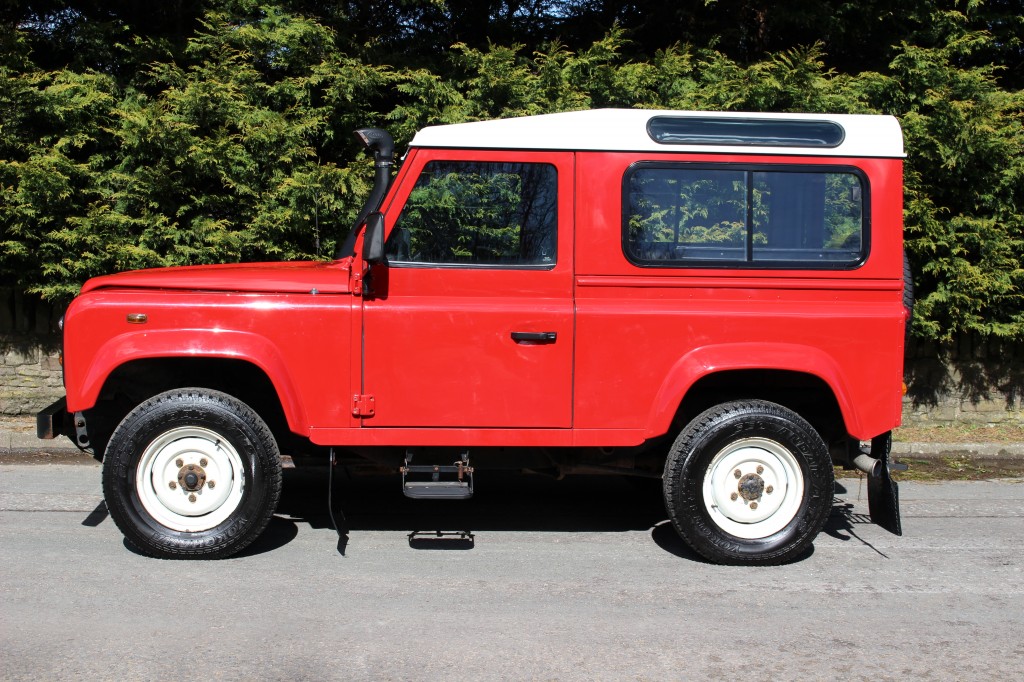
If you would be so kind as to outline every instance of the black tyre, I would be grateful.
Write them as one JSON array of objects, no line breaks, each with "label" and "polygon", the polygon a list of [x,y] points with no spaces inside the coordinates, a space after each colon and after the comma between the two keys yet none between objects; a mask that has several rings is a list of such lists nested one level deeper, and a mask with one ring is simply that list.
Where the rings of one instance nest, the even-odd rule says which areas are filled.
[{"label": "black tyre", "polygon": [[903,252],[903,304],[907,314],[905,330],[905,342],[909,340],[910,333],[915,301],[915,296],[913,279],[908,256],[905,250]]},{"label": "black tyre", "polygon": [[825,443],[811,425],[791,410],[770,402],[753,400],[725,403],[703,412],[681,432],[669,451],[662,485],[669,517],[684,540],[698,553],[716,563],[751,565],[781,564],[800,555],[820,532],[830,512],[833,498],[833,470]]},{"label": "black tyre", "polygon": [[281,467],[279,449],[269,428],[251,408],[229,395],[210,390],[193,388],[168,391],[145,401],[129,413],[111,435],[103,465],[103,490],[109,514],[130,543],[144,553],[161,558],[221,558],[234,554],[252,542],[265,528],[276,508],[281,488]]}]

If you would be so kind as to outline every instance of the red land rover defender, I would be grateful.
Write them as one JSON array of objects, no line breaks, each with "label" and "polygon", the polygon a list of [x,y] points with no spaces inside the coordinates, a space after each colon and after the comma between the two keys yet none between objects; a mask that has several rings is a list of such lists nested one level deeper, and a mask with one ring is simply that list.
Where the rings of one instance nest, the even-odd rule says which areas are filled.
[{"label": "red land rover defender", "polygon": [[473,493],[473,477],[492,467],[661,477],[665,503],[675,528],[696,551],[716,563],[777,564],[799,556],[822,528],[833,504],[833,464],[867,472],[872,520],[900,534],[897,489],[889,475],[890,431],[900,423],[904,337],[911,301],[902,246],[902,134],[894,117],[596,110],[426,128],[415,136],[396,176],[392,177],[393,142],[385,131],[365,128],[356,134],[377,159],[375,188],[348,238],[332,262],[241,264],[128,272],[89,280],[63,318],[66,398],[38,415],[40,437],[68,436],[103,460],[103,488],[109,513],[132,545],[156,557],[224,557],[257,538],[275,511],[281,487],[281,453],[322,457],[356,469],[390,470],[410,497],[465,498]]}]

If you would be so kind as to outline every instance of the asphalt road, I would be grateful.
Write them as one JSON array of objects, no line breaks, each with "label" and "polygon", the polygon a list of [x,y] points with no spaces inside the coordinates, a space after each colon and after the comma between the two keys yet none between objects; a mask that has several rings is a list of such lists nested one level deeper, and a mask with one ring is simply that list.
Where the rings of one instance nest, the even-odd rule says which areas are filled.
[{"label": "asphalt road", "polygon": [[1024,659],[1023,481],[901,485],[905,535],[899,539],[866,522],[867,503],[856,479],[840,482],[830,523],[805,558],[776,569],[709,566],[690,553],[671,529],[652,486],[613,479],[477,478],[477,497],[469,502],[423,502],[403,499],[395,480],[344,481],[340,491],[350,530],[343,544],[328,525],[324,471],[287,470],[282,506],[264,537],[241,556],[211,563],[152,560],[129,551],[101,504],[98,466],[80,465],[0,465],[0,677],[7,679],[227,679],[339,679],[738,680],[742,679],[1019,680]]}]

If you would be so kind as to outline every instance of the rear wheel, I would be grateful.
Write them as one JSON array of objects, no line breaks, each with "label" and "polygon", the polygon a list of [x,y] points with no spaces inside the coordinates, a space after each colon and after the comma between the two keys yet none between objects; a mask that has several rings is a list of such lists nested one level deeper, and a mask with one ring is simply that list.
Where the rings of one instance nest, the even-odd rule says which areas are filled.
[{"label": "rear wheel", "polygon": [[165,558],[216,558],[228,556],[244,548],[262,532],[276,508],[281,486],[281,468],[278,447],[268,427],[250,407],[226,394],[204,389],[181,389],[157,395],[132,410],[115,430],[107,447],[103,473],[104,494],[110,515],[132,545],[150,555]]},{"label": "rear wheel", "polygon": [[905,250],[903,252],[903,279],[904,283],[903,292],[903,304],[906,311],[905,336],[905,342],[909,340],[910,332],[912,324],[915,299],[913,279],[908,256]]},{"label": "rear wheel", "polygon": [[833,492],[833,468],[824,441],[808,423],[793,411],[765,400],[724,403],[701,414],[682,431],[669,452],[663,480],[666,504],[671,520],[683,539],[696,551],[714,562],[737,564],[777,564],[793,559],[805,550],[824,525],[831,508]]}]

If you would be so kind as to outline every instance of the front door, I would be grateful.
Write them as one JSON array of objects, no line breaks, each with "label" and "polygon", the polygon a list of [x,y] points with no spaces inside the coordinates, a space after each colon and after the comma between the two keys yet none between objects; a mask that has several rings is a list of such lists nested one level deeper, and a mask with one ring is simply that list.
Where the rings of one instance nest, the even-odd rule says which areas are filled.
[{"label": "front door", "polygon": [[364,367],[362,392],[374,396],[375,414],[362,423],[367,427],[569,428],[572,420],[573,305],[572,294],[572,207],[573,155],[565,152],[483,152],[423,151],[409,159],[410,167],[386,215],[388,264],[373,268],[372,294],[364,299]]}]

